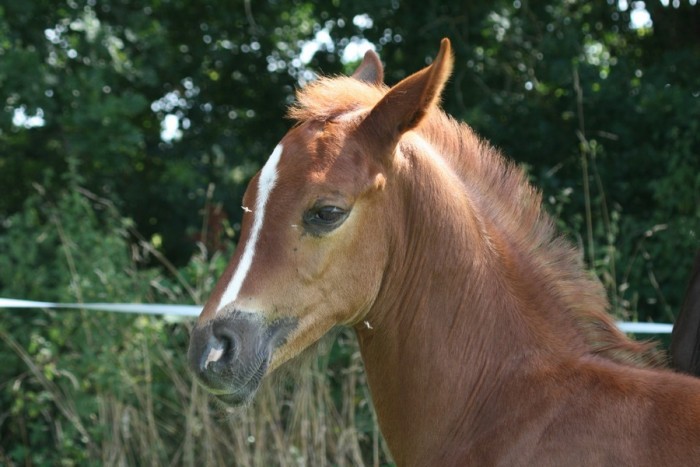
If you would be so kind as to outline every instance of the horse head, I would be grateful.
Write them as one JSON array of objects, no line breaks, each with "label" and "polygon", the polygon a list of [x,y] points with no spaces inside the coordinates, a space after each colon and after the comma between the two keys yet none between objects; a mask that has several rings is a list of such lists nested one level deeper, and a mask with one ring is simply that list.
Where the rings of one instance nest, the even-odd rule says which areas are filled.
[{"label": "horse head", "polygon": [[402,135],[416,127],[435,104],[451,70],[452,60],[449,41],[445,39],[432,65],[408,77],[390,89],[383,85],[383,66],[374,52],[368,52],[353,76],[323,81],[311,86],[326,87],[315,93],[317,102],[303,102],[289,112],[298,122],[281,140],[259,173],[251,180],[243,199],[244,214],[240,241],[232,258],[205,306],[192,333],[189,354],[190,366],[201,383],[224,402],[235,405],[249,401],[255,393],[263,377],[314,343],[336,325],[354,325],[361,322],[380,295],[384,276],[392,250],[390,226],[395,215],[394,203],[399,189],[393,178],[394,172],[408,169],[395,149]]}]

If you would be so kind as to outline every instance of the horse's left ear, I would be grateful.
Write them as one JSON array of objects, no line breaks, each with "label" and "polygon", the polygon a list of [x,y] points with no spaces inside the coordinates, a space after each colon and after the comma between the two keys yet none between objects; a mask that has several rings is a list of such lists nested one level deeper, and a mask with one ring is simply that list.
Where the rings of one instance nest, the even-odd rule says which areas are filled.
[{"label": "horse's left ear", "polygon": [[401,81],[389,90],[387,94],[374,106],[370,113],[361,124],[359,130],[367,132],[369,136],[387,150],[392,152],[403,133],[415,128],[439,99],[442,90],[452,71],[453,60],[449,38],[444,38],[441,42],[441,46],[438,54],[431,65],[417,72]]},{"label": "horse's left ear", "polygon": [[378,85],[383,84],[384,75],[383,66],[377,53],[372,50],[368,50],[365,54],[363,60],[352,76],[354,78],[358,80],[363,81],[369,84]]}]

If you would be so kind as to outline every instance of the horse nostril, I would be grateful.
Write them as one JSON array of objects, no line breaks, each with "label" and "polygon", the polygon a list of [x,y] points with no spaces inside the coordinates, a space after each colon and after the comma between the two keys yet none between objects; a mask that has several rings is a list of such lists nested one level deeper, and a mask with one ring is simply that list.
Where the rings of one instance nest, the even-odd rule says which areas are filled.
[{"label": "horse nostril", "polygon": [[213,327],[213,338],[219,341],[222,348],[223,354],[222,358],[223,358],[227,361],[231,361],[237,358],[240,352],[242,344],[241,341],[241,337],[236,331],[237,329],[240,333],[240,329],[238,329],[228,323],[222,323],[222,325]]},{"label": "horse nostril", "polygon": [[[235,359],[239,352],[239,347],[238,340],[235,334],[229,330],[215,330],[209,337],[206,347],[206,352],[201,363],[200,371],[209,371],[213,365],[219,362],[228,363]],[[216,372],[216,365],[214,369]]]}]

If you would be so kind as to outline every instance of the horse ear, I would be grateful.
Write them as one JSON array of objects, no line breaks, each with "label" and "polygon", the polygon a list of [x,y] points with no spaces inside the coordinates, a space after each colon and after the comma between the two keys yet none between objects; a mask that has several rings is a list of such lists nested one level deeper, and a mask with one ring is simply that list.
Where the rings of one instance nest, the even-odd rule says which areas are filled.
[{"label": "horse ear", "polygon": [[382,147],[389,145],[388,151],[392,152],[402,135],[417,126],[436,103],[452,70],[453,60],[449,38],[441,40],[441,46],[437,56],[431,65],[417,72],[401,81],[390,89],[386,95],[373,107],[369,114],[360,125],[360,130],[368,133],[375,142],[379,142]]},{"label": "horse ear", "polygon": [[352,77],[358,80],[363,81],[369,84],[378,85],[383,84],[384,74],[383,68],[379,56],[372,50],[368,50],[365,54],[362,62],[352,75]]}]

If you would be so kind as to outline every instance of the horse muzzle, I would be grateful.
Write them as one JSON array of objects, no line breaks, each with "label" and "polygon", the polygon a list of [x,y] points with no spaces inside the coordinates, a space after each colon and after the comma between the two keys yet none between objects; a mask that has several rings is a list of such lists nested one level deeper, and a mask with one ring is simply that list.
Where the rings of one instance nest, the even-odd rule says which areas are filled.
[{"label": "horse muzzle", "polygon": [[269,322],[257,313],[234,311],[196,325],[191,334],[188,356],[189,365],[199,382],[225,404],[232,405],[240,405],[250,401],[260,385],[261,381],[267,370],[273,351],[285,343],[287,337],[296,326],[296,319],[281,319]]}]

